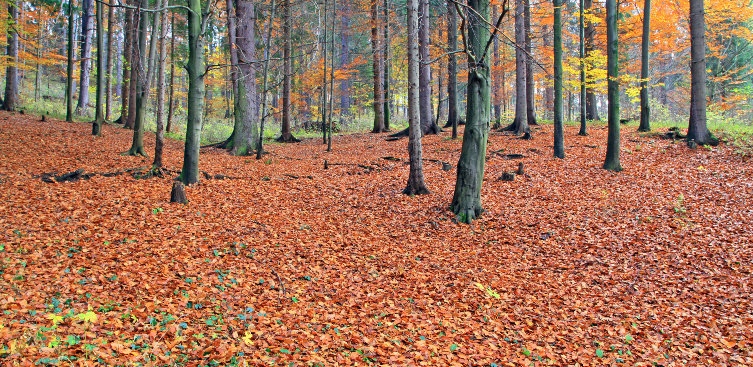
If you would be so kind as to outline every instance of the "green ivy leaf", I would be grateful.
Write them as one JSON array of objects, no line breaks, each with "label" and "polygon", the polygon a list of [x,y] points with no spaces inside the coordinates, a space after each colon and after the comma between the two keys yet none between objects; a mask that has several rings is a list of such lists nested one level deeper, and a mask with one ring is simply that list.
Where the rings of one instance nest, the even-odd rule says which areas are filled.
[{"label": "green ivy leaf", "polygon": [[454,351],[459,347],[456,344],[452,344],[450,347],[451,352],[452,351]]},{"label": "green ivy leaf", "polygon": [[602,358],[604,356],[604,352],[600,349],[596,349],[596,355],[597,357]]}]

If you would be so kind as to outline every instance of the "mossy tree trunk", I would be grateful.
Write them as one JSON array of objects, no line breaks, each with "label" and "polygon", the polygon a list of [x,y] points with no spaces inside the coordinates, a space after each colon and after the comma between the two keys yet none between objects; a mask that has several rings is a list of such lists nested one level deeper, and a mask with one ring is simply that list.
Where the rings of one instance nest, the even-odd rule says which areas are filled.
[{"label": "mossy tree trunk", "polygon": [[618,16],[616,0],[606,0],[606,7],[607,39],[607,61],[608,83],[608,136],[606,157],[603,167],[604,169],[617,172],[622,170],[620,163],[620,145],[619,82],[617,79],[619,70],[618,59],[618,37],[617,26]]}]

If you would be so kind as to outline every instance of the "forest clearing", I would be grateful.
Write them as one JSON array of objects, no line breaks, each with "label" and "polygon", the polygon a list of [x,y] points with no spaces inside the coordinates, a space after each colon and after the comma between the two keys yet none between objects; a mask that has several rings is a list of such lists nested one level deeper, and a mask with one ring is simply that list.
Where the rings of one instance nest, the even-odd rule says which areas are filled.
[{"label": "forest clearing", "polygon": [[[333,136],[333,150],[327,153],[317,137],[297,144],[265,144],[268,153],[261,160],[229,155],[222,149],[203,148],[200,183],[186,187],[188,204],[169,203],[170,190],[182,161],[183,142],[167,139],[164,152],[165,175],[145,178],[151,162],[145,158],[120,155],[131,143],[131,131],[105,124],[101,137],[91,136],[91,126],[0,111],[0,211],[2,274],[0,281],[0,363],[11,365],[238,365],[321,366],[344,365],[438,365],[509,366],[534,365],[692,365],[741,366],[753,364],[751,285],[753,164],[730,144],[692,150],[682,141],[662,138],[664,131],[649,136],[627,128],[622,138],[622,173],[602,169],[607,126],[593,125],[589,136],[577,136],[577,125],[565,125],[567,159],[552,158],[551,125],[535,127],[532,140],[521,140],[509,133],[491,132],[482,197],[486,212],[470,225],[457,223],[449,209],[462,141],[447,139],[447,133],[424,137],[425,179],[431,195],[402,195],[409,171],[406,139],[388,142],[379,133]],[[81,169],[89,179],[50,183],[43,180]],[[508,182],[498,178],[515,170],[522,161],[525,172]],[[147,133],[144,145],[154,145],[154,134]]]}]

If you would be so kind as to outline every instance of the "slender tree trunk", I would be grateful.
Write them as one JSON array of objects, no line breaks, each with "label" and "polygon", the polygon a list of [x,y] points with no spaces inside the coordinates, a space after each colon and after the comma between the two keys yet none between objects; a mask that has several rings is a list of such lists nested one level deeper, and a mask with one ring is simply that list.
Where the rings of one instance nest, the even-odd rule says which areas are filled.
[{"label": "slender tree trunk", "polygon": [[383,89],[384,95],[383,99],[384,121],[384,131],[390,131],[391,111],[390,77],[391,69],[390,46],[389,5],[388,0],[384,0],[383,9],[384,15],[383,28],[384,26],[383,51]]},{"label": "slender tree trunk", "polygon": [[73,57],[74,47],[73,43],[74,37],[73,35],[74,31],[74,21],[73,0],[69,0],[68,38],[67,55],[67,69],[66,92],[66,122],[73,122],[73,73],[74,66]]},{"label": "slender tree trunk", "polygon": [[[349,5],[347,3],[343,5],[343,12],[341,15],[340,51],[340,66],[342,69],[346,68],[349,61],[349,48],[350,9]],[[351,99],[349,91],[351,83],[350,78],[343,78],[340,83],[340,102],[341,116],[350,116]]]},{"label": "slender tree trunk", "polygon": [[258,160],[262,158],[263,150],[263,145],[264,125],[267,115],[267,101],[268,93],[267,89],[268,85],[269,63],[269,59],[272,55],[270,51],[272,30],[273,28],[275,13],[275,0],[272,0],[271,5],[271,12],[269,17],[269,21],[266,27],[267,31],[265,45],[264,64],[262,73],[263,77],[262,86],[262,101],[259,133],[256,154],[256,159]]},{"label": "slender tree trunk", "polygon": [[[132,146],[124,155],[144,156],[145,158],[147,155],[143,145],[144,126],[150,79],[147,62],[151,60],[151,51],[149,60],[146,53],[147,43],[147,31],[149,18],[152,14],[149,12],[140,12],[137,32],[136,55],[133,60],[133,71],[132,75],[135,75],[132,81],[132,87],[136,88],[134,119]],[[149,0],[142,0],[139,7],[143,5],[145,9],[149,8]]]},{"label": "slender tree trunk", "polygon": [[[171,68],[170,77],[170,88],[168,106],[168,111],[166,131],[168,133],[172,133],[172,125],[174,110],[174,102],[175,80],[175,57],[174,53],[175,35],[175,15],[173,12],[171,15],[171,28],[170,57],[171,63],[170,70]],[[237,91],[234,96],[237,100]]]},{"label": "slender tree trunk", "polygon": [[418,195],[430,193],[424,182],[421,138],[422,134],[421,117],[419,103],[419,56],[418,37],[419,21],[418,0],[407,0],[407,35],[408,57],[408,105],[409,113],[409,137],[408,148],[410,164],[410,171],[407,185],[403,193],[409,195]]},{"label": "slender tree trunk", "polygon": [[535,83],[532,65],[533,65],[532,52],[531,22],[530,7],[530,0],[525,0],[524,7],[525,54],[526,64],[525,62],[526,74],[526,96],[527,118],[528,125],[538,125],[535,113]]},{"label": "slender tree trunk", "polygon": [[[142,20],[142,15],[138,9],[133,14],[133,19],[129,31],[131,34],[131,53],[126,56],[130,58],[130,68],[129,79],[130,77],[129,90],[127,119],[125,122],[124,127],[130,129],[134,129],[135,127],[136,111],[137,107],[137,93],[139,85],[140,74],[140,55],[144,52],[139,49],[139,44],[140,40],[138,36],[140,23]],[[137,3],[140,9],[144,0],[136,0],[135,3]]]},{"label": "slender tree trunk", "polygon": [[579,0],[579,54],[580,88],[579,100],[580,112],[580,130],[578,135],[584,136],[588,135],[586,121],[587,121],[586,106],[586,89],[585,66],[585,49],[584,26],[584,0]]},{"label": "slender tree trunk", "polygon": [[[130,86],[132,65],[131,63],[132,59],[133,33],[132,31],[134,18],[134,12],[131,8],[126,8],[125,13],[125,18],[123,30],[124,37],[123,56],[122,79],[123,79],[121,93],[121,114],[120,119],[125,128],[132,128],[132,125],[128,126],[129,116],[128,117],[130,102]],[[131,4],[133,3],[126,0],[126,3]]]},{"label": "slender tree trunk", "polygon": [[205,70],[204,59],[204,44],[201,32],[202,19],[206,16],[201,7],[201,0],[188,0],[188,5],[191,10],[188,14],[189,57],[186,66],[188,77],[188,86],[187,126],[183,165],[179,180],[187,185],[197,183],[199,175],[199,159],[200,139],[203,121],[204,98],[205,90],[204,74]]},{"label": "slender tree trunk", "polygon": [[705,26],[704,11],[704,0],[690,0],[690,26],[691,48],[691,100],[690,115],[687,138],[689,142],[694,142],[699,145],[711,145],[715,146],[719,143],[718,139],[711,134],[707,128],[706,111],[706,81],[707,77],[706,64]]},{"label": "slender tree trunk", "polygon": [[562,0],[554,0],[554,22],[553,20],[554,42],[554,109],[553,113],[554,127],[554,157],[565,159],[564,144],[563,117],[562,85],[563,83],[562,56],[562,21],[561,16]]},{"label": "slender tree trunk", "polygon": [[379,10],[378,8],[379,0],[371,0],[371,14],[372,28],[371,32],[372,52],[373,60],[372,64],[373,80],[373,91],[374,99],[373,103],[374,115],[374,121],[372,133],[382,133],[384,130],[384,111],[383,102],[384,93],[383,86],[384,72],[382,56],[380,24],[379,19]]},{"label": "slender tree trunk", "polygon": [[[159,56],[158,83],[157,100],[156,123],[155,156],[152,164],[153,168],[160,168],[164,165],[162,161],[164,142],[164,124],[165,116],[164,109],[165,103],[166,75],[167,45],[167,18],[168,12],[164,9],[161,14],[161,23],[162,27],[160,31],[159,46]],[[167,1],[163,0],[166,6]]]},{"label": "slender tree trunk", "polygon": [[420,62],[420,94],[421,124],[423,135],[437,134],[441,131],[433,119],[431,98],[432,94],[431,81],[431,65],[429,64],[430,58],[430,20],[429,0],[419,0],[419,26],[418,30]]},{"label": "slender tree trunk", "polygon": [[[455,53],[449,54],[448,65],[448,120],[447,124],[452,127],[452,139],[457,139],[458,113],[457,78],[457,58]],[[457,15],[454,3],[448,1],[448,44],[449,52],[453,52],[458,49],[457,40]]]},{"label": "slender tree trunk", "polygon": [[37,59],[36,66],[35,88],[34,91],[34,101],[37,102],[41,97],[41,77],[43,73],[42,70],[42,66],[39,61],[42,57],[44,41],[42,38],[42,28],[41,7],[38,12],[39,20],[37,30],[39,41],[36,52]]},{"label": "slender tree trunk", "polygon": [[640,123],[638,131],[646,132],[651,130],[650,125],[650,113],[648,89],[649,67],[649,54],[650,32],[650,8],[651,0],[644,0],[643,26],[642,41],[641,74],[640,106],[641,110],[640,115]]},{"label": "slender tree trunk", "polygon": [[616,0],[606,0],[606,10],[607,14],[606,18],[607,28],[607,60],[608,82],[608,134],[607,149],[605,161],[603,168],[607,170],[618,172],[622,170],[619,157],[620,149],[619,92],[619,82],[617,79],[619,69],[618,60],[618,34],[617,29],[618,13]]},{"label": "slender tree trunk", "polygon": [[512,125],[505,129],[512,131],[518,135],[531,132],[528,124],[526,88],[526,62],[527,58],[524,51],[525,39],[524,4],[524,0],[516,0],[515,23],[515,27],[516,45],[515,49],[516,57],[516,86],[515,109],[515,119]]},{"label": "slender tree trunk", "polygon": [[93,28],[92,25],[92,17],[93,13],[92,0],[83,0],[82,17],[81,55],[81,65],[79,89],[80,91],[76,111],[79,116],[89,116],[89,92],[91,65],[91,49]]},{"label": "slender tree trunk", "polygon": [[[7,111],[15,111],[17,107],[18,83],[18,69],[16,65],[18,62],[18,54],[19,48],[18,35],[14,27],[8,26],[8,36],[7,55],[10,62],[6,71],[6,83],[3,104],[3,109]],[[8,15],[12,24],[18,24],[18,1],[14,0],[8,4]]]},{"label": "slender tree trunk", "polygon": [[235,130],[232,154],[240,156],[252,154],[257,147],[259,132],[259,101],[256,82],[256,61],[258,60],[256,52],[256,25],[255,6],[254,2],[246,0],[237,0],[236,5],[236,10],[238,54],[240,67],[238,86],[239,114],[241,121],[239,129]]},{"label": "slender tree trunk", "polygon": [[291,132],[291,113],[292,105],[291,96],[293,72],[291,25],[291,5],[289,0],[283,0],[283,73],[282,114],[281,135],[276,141],[286,143],[300,142]]},{"label": "slender tree trunk", "polygon": [[327,146],[327,150],[328,152],[332,150],[332,136],[334,131],[332,118],[333,112],[333,106],[335,97],[334,90],[334,80],[335,58],[335,49],[334,45],[335,35],[335,24],[337,17],[337,0],[333,0],[333,14],[332,18],[331,43],[332,52],[331,57],[330,80],[330,88],[331,94],[329,102],[329,114],[328,121],[329,119]]},{"label": "slender tree trunk", "polygon": [[236,12],[233,0],[226,0],[227,25],[231,67],[230,68],[230,77],[232,85],[233,99],[233,115],[234,129],[230,136],[221,146],[232,151],[236,132],[240,131],[240,127],[242,119],[240,112],[241,107],[239,105],[242,99],[238,95],[238,76],[240,72],[238,62],[237,32],[236,17]]},{"label": "slender tree trunk", "polygon": [[[494,66],[497,71],[497,75],[492,76],[492,82],[493,104],[495,121],[493,125],[493,129],[497,129],[501,128],[501,108],[500,83],[500,77],[498,76],[500,64],[499,49],[499,37],[495,37],[493,40],[493,44]],[[494,13],[498,13],[497,12],[497,6],[494,6]],[[495,15],[492,19],[496,18],[496,14]]]},{"label": "slender tree trunk", "polygon": [[[600,120],[596,106],[596,97],[593,88],[587,88],[586,93],[586,104],[587,120]],[[585,29],[585,36],[586,40],[585,45],[585,54],[586,58],[589,58],[594,50],[595,28],[593,22],[587,21]],[[592,9],[592,0],[585,0],[585,11],[590,14]],[[593,81],[589,82],[593,84]]]},{"label": "slender tree trunk", "polygon": [[106,49],[107,53],[106,61],[105,84],[105,101],[106,105],[105,110],[105,121],[112,121],[112,103],[111,105],[112,97],[112,83],[113,61],[115,54],[113,51],[114,23],[114,9],[112,0],[109,0],[108,13],[108,20],[107,43]]},{"label": "slender tree trunk", "polygon": [[[470,223],[481,215],[484,211],[481,201],[481,191],[485,167],[487,143],[491,120],[491,89],[489,64],[485,59],[487,50],[486,46],[490,37],[488,25],[477,17],[470,15],[466,34],[472,54],[468,54],[468,85],[466,121],[461,152],[457,167],[457,178],[453,197],[450,208],[455,215],[458,222]],[[469,6],[484,19],[489,19],[490,11],[489,0],[468,0]]]},{"label": "slender tree trunk", "polygon": [[321,103],[322,103],[321,113],[322,143],[327,144],[326,112],[327,102],[327,31],[326,23],[327,25],[327,0],[324,0],[323,13],[324,11],[323,34],[322,46],[323,48],[323,54],[322,58],[323,62],[323,78]]},{"label": "slender tree trunk", "polygon": [[98,136],[102,136],[102,126],[105,120],[104,112],[105,86],[105,79],[107,72],[105,68],[105,61],[104,57],[105,53],[104,42],[104,26],[103,22],[104,18],[104,10],[102,2],[96,2],[96,19],[97,23],[96,27],[97,45],[97,63],[96,98],[95,119],[92,125],[92,135]]}]

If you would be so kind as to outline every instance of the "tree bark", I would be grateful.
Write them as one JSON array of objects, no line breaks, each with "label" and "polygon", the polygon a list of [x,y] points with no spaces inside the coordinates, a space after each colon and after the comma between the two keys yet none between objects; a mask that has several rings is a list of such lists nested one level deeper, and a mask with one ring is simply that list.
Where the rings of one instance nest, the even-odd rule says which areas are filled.
[{"label": "tree bark", "polygon": [[257,147],[259,132],[259,101],[256,82],[256,63],[257,59],[256,48],[256,25],[255,6],[254,2],[246,0],[237,0],[236,5],[236,10],[238,54],[240,67],[239,72],[238,91],[240,123],[234,134],[234,139],[232,151],[233,155],[242,156],[252,154]]},{"label": "tree bark", "polygon": [[391,70],[390,53],[390,49],[389,14],[389,0],[384,0],[383,8],[384,16],[383,26],[384,30],[383,54],[382,58],[383,62],[383,92],[384,127],[384,131],[390,131],[391,113],[390,75]]},{"label": "tree bark", "polygon": [[515,31],[516,45],[515,49],[516,59],[516,86],[515,109],[515,118],[512,124],[503,130],[512,131],[517,135],[530,133],[530,129],[528,125],[526,88],[526,64],[527,58],[524,51],[525,39],[524,4],[524,0],[516,0],[515,21]]},{"label": "tree bark", "polygon": [[535,113],[535,83],[533,70],[532,47],[530,4],[530,0],[524,0],[524,6],[525,54],[526,64],[525,62],[526,74],[526,105],[527,121],[528,125],[538,125]]},{"label": "tree bark", "polygon": [[579,100],[580,112],[580,129],[578,135],[583,136],[587,136],[587,127],[586,123],[587,119],[586,108],[586,89],[585,66],[585,54],[584,21],[584,0],[579,0],[579,54],[580,88]]},{"label": "tree bark", "polygon": [[382,32],[380,32],[379,12],[378,5],[380,0],[371,0],[371,14],[372,28],[371,33],[372,53],[373,59],[372,63],[373,81],[373,91],[374,99],[373,103],[374,115],[374,121],[372,133],[382,133],[384,130],[384,111],[383,102],[384,93],[383,86],[384,72],[382,56],[381,41]]},{"label": "tree bark", "polygon": [[[341,15],[340,51],[340,66],[342,69],[346,68],[349,61],[349,43],[350,39],[349,35],[350,23],[350,8],[348,4],[343,4],[343,12]],[[351,83],[350,78],[343,78],[340,83],[340,104],[341,116],[350,116],[351,100],[349,91]]]},{"label": "tree bark", "polygon": [[[237,38],[236,11],[233,0],[226,0],[226,7],[229,49],[231,66],[230,69],[230,77],[232,85],[233,99],[233,115],[234,129],[230,136],[221,146],[232,151],[236,131],[239,131],[241,120],[239,103],[241,103],[241,99],[238,95],[238,77],[239,73]],[[171,49],[174,47],[171,43]]]},{"label": "tree bark", "polygon": [[188,19],[189,55],[186,66],[188,77],[188,87],[187,126],[183,165],[179,180],[187,185],[197,183],[199,174],[199,157],[200,141],[203,119],[205,87],[204,74],[205,69],[204,60],[204,44],[201,32],[202,21],[206,14],[201,7],[201,0],[188,0],[188,5],[191,10],[187,15]]},{"label": "tree bark", "polygon": [[562,85],[563,81],[562,58],[562,21],[561,16],[562,0],[554,0],[554,13],[553,28],[554,34],[553,38],[554,48],[554,101],[553,105],[554,135],[554,157],[563,159],[565,158],[564,145],[563,116]]},{"label": "tree bark", "polygon": [[[123,155],[143,156],[147,156],[143,143],[145,117],[146,111],[146,104],[148,96],[150,78],[148,74],[147,56],[146,52],[147,42],[147,31],[150,12],[140,12],[139,17],[137,35],[136,39],[138,42],[134,51],[135,55],[132,60],[133,64],[132,71],[132,88],[136,89],[136,94],[132,101],[135,106],[133,117],[133,130],[132,147]],[[147,10],[149,6],[149,0],[140,0],[139,9],[143,5]]]},{"label": "tree bark", "polygon": [[[291,98],[293,71],[291,27],[291,5],[289,0],[283,0],[283,63],[283,75],[282,112],[281,135],[276,141],[286,143],[300,142],[291,132],[291,115],[292,103]],[[347,94],[343,92],[343,97]]]},{"label": "tree bark", "polygon": [[644,0],[643,25],[642,39],[641,76],[640,106],[641,110],[640,115],[640,123],[638,131],[646,132],[651,130],[650,125],[650,111],[648,90],[649,66],[650,23],[650,8],[651,0]]},{"label": "tree bark", "polygon": [[[15,27],[8,26],[8,39],[7,52],[9,63],[6,72],[6,83],[3,104],[3,109],[7,111],[15,111],[17,107],[18,83],[18,70],[16,66],[18,62],[18,54],[19,48],[18,35]],[[14,0],[8,4],[8,15],[13,25],[18,24],[18,1]]]},{"label": "tree bark", "polygon": [[330,87],[331,95],[329,101],[328,121],[329,123],[328,127],[327,152],[332,151],[332,144],[333,124],[332,115],[333,117],[334,101],[335,97],[334,92],[334,86],[335,52],[334,42],[335,36],[335,25],[337,17],[337,0],[333,0],[332,13],[333,11],[332,18],[331,43],[332,51],[331,55],[330,82]]},{"label": "tree bark", "polygon": [[83,0],[82,9],[82,20],[81,55],[81,64],[79,88],[80,93],[76,110],[77,115],[82,116],[88,116],[89,100],[89,92],[91,65],[91,49],[93,28],[92,25],[92,17],[93,13],[92,0]]},{"label": "tree bark", "polygon": [[105,53],[103,36],[104,38],[104,26],[103,22],[104,18],[103,12],[104,12],[103,6],[101,2],[97,2],[96,7],[96,17],[97,23],[96,27],[97,43],[97,62],[96,99],[95,118],[92,125],[92,135],[97,136],[102,136],[102,126],[105,120],[104,111],[105,87],[105,79],[107,72],[105,68],[105,62],[104,57]]},{"label": "tree bark", "polygon": [[270,49],[271,43],[271,36],[273,28],[275,13],[275,0],[272,0],[271,5],[271,12],[269,17],[269,21],[266,27],[267,31],[266,40],[265,39],[264,64],[262,74],[263,81],[262,82],[262,96],[260,126],[258,136],[258,143],[256,147],[256,159],[258,160],[262,158],[263,150],[263,143],[264,125],[267,115],[268,80],[269,68],[269,60],[272,54]]},{"label": "tree bark", "polygon": [[111,105],[112,97],[112,83],[113,61],[115,54],[113,51],[114,23],[114,8],[111,0],[108,1],[108,21],[107,42],[106,51],[107,49],[105,81],[105,121],[112,121],[112,103]]},{"label": "tree bark", "polygon": [[[166,75],[167,45],[166,39],[167,37],[167,10],[161,11],[161,26],[159,42],[159,57],[157,101],[156,122],[155,154],[152,168],[160,168],[164,165],[162,161],[164,142],[164,124],[165,116],[164,109],[165,103]],[[164,0],[166,6],[168,1]]]},{"label": "tree bark", "polygon": [[323,50],[322,56],[323,64],[323,76],[322,93],[321,102],[322,106],[321,111],[321,117],[322,143],[327,144],[326,112],[327,102],[327,30],[326,23],[327,25],[327,0],[324,0],[323,9],[324,15],[323,38],[321,43]]},{"label": "tree bark", "polygon": [[429,0],[419,0],[419,18],[418,35],[419,41],[420,69],[419,76],[421,120],[422,131],[424,135],[434,134],[438,134],[441,130],[433,119],[431,98],[432,94],[431,82],[430,47],[430,20]]},{"label": "tree bark", "polygon": [[[120,119],[126,128],[132,128],[132,125],[128,126],[129,116],[128,116],[130,101],[130,87],[131,71],[132,67],[131,63],[132,53],[133,32],[132,32],[134,17],[132,9],[126,7],[123,31],[124,37],[122,74],[121,105],[121,114]],[[125,2],[130,4],[132,2],[126,1]]]},{"label": "tree bark", "polygon": [[[486,46],[490,36],[488,27],[480,18],[469,16],[467,37],[472,54],[468,53],[468,85],[466,121],[461,153],[457,167],[457,178],[453,197],[450,208],[455,215],[458,222],[465,223],[470,223],[481,215],[484,211],[481,201],[481,191],[485,167],[487,143],[491,120],[491,95],[490,72],[489,64],[485,59]],[[484,19],[489,19],[490,9],[489,0],[468,0],[469,6]]]},{"label": "tree bark", "polygon": [[[168,104],[168,111],[166,131],[168,133],[172,133],[172,123],[174,111],[174,102],[175,80],[175,56],[174,52],[175,36],[175,15],[173,12],[171,15],[171,36],[170,57],[171,63],[170,70],[171,68],[170,77],[170,88]],[[237,92],[234,97],[237,98]]]},{"label": "tree bark", "polygon": [[[130,35],[130,44],[131,48],[130,53],[125,57],[130,58],[129,63],[129,71],[128,107],[127,118],[124,122],[124,127],[128,129],[134,129],[136,116],[138,82],[139,78],[140,56],[141,52],[138,45],[140,41],[138,36],[139,30],[139,25],[142,18],[139,10],[133,11],[133,17],[129,31]],[[140,8],[144,0],[135,0],[134,2]]]},{"label": "tree bark", "polygon": [[[587,88],[586,93],[586,106],[587,120],[600,120],[596,106],[596,97],[593,88]],[[594,49],[595,29],[593,22],[588,21],[584,30],[586,39],[585,46],[585,53],[586,59],[590,57]],[[585,11],[590,13],[592,6],[592,0],[585,0],[584,7],[585,5]]]},{"label": "tree bark", "polygon": [[691,48],[691,100],[690,115],[687,138],[688,142],[694,141],[697,145],[717,145],[719,141],[709,131],[707,127],[706,114],[706,72],[705,28],[704,9],[704,0],[690,0],[690,26]]},{"label": "tree bark", "polygon": [[430,193],[424,182],[421,139],[422,135],[420,107],[419,104],[419,59],[418,34],[419,24],[418,26],[419,7],[418,0],[407,0],[407,31],[408,63],[408,99],[409,121],[409,137],[408,148],[410,164],[410,171],[407,186],[402,192],[407,195],[418,195]]},{"label": "tree bark", "polygon": [[603,168],[607,170],[618,172],[622,170],[619,157],[620,149],[619,81],[617,79],[619,70],[618,59],[618,42],[617,21],[618,21],[616,0],[606,0],[606,10],[607,14],[606,18],[607,28],[607,60],[608,82],[608,134],[607,149],[605,161]]},{"label": "tree bark", "polygon": [[[455,53],[449,54],[448,65],[448,125],[452,127],[452,139],[457,139],[458,112],[457,79],[457,58]],[[457,40],[457,15],[454,3],[448,1],[448,44],[449,52],[453,52],[458,49]]]},{"label": "tree bark", "polygon": [[68,31],[67,38],[68,36],[67,55],[67,69],[66,92],[66,122],[73,122],[73,73],[74,66],[73,57],[74,47],[73,42],[74,38],[73,34],[74,30],[74,21],[73,0],[69,0],[69,8]]}]

